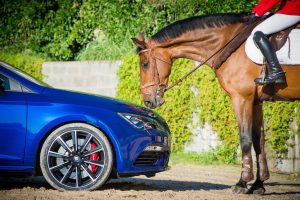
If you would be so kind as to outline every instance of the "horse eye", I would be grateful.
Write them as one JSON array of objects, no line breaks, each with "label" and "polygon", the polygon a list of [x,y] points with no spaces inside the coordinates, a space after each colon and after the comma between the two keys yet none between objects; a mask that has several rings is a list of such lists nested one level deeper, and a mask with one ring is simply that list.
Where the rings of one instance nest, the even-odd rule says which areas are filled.
[{"label": "horse eye", "polygon": [[148,66],[148,62],[143,62],[145,63],[142,63],[143,68],[147,68]]}]

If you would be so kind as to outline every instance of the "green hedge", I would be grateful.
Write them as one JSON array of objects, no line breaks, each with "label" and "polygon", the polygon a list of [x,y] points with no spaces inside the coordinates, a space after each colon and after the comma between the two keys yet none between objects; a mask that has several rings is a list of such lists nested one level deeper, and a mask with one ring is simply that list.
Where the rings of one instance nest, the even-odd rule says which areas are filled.
[{"label": "green hedge", "polygon": [[[230,163],[234,162],[234,156],[239,144],[239,138],[237,124],[230,99],[220,87],[213,71],[207,67],[203,67],[181,83],[165,94],[165,104],[155,110],[165,118],[170,127],[172,134],[172,147],[174,151],[179,151],[183,149],[185,143],[191,141],[192,135],[189,126],[192,125],[192,113],[198,114],[200,120],[198,124],[194,124],[194,126],[203,124],[204,122],[208,122],[223,143],[214,154],[213,158],[223,158],[225,163]],[[278,156],[286,155],[288,146],[286,145],[287,139],[292,136],[290,124],[291,120],[295,120],[299,126],[299,116],[300,102],[287,103],[285,102],[265,103],[264,107],[265,127],[267,142]],[[117,97],[143,106],[139,91],[139,61],[137,55],[130,55],[124,59],[118,73],[120,81],[117,91]],[[194,67],[193,62],[185,59],[177,59],[173,66],[170,81],[172,83]],[[190,90],[194,87],[195,93]]]},{"label": "green hedge", "polygon": [[300,106],[300,102],[298,101],[296,102],[287,102],[265,103],[264,106],[264,123],[266,134],[267,142],[278,156],[286,156],[289,146],[296,145],[293,143],[288,143],[288,139],[292,137],[296,133],[300,138],[300,132],[299,128],[294,133],[291,127],[291,123],[294,122],[295,128],[300,127],[300,112],[299,114]]},{"label": "green hedge", "polygon": [[43,80],[42,69],[42,65],[46,60],[46,59],[31,55],[29,55],[22,53],[15,54],[13,53],[9,53],[2,51],[0,51],[0,60],[1,60],[22,70],[33,76],[41,81]]}]

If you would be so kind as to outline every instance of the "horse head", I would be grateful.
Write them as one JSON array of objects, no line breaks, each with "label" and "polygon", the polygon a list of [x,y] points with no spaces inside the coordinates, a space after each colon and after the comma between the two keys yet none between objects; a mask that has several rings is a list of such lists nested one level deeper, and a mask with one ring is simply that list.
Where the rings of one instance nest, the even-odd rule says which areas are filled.
[{"label": "horse head", "polygon": [[140,59],[140,91],[145,105],[150,108],[155,108],[162,105],[164,102],[163,96],[168,83],[168,79],[171,71],[172,61],[171,57],[167,49],[159,46],[151,39],[146,40],[142,34],[138,34],[138,38],[132,38],[132,40],[137,47],[137,53]]}]

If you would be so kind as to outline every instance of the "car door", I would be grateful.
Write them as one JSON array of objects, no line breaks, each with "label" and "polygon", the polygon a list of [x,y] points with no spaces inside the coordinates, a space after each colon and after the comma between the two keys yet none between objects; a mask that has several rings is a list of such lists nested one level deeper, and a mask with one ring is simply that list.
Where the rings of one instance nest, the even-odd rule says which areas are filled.
[{"label": "car door", "polygon": [[4,90],[5,88],[4,94],[0,95],[0,166],[15,166],[23,164],[24,151],[26,135],[26,125],[27,107],[25,97],[22,90],[20,83],[0,72],[0,78],[3,82]]}]

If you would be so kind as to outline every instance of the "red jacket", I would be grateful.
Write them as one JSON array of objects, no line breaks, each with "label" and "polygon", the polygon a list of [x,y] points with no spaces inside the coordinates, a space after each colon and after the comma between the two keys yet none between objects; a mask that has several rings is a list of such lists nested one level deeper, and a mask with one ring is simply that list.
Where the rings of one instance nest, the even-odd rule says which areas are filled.
[{"label": "red jacket", "polygon": [[300,0],[260,0],[256,7],[254,7],[252,11],[258,15],[258,16],[262,16],[263,15],[278,4],[280,1],[280,6],[276,13],[281,14],[292,15],[296,15],[300,16]]}]

